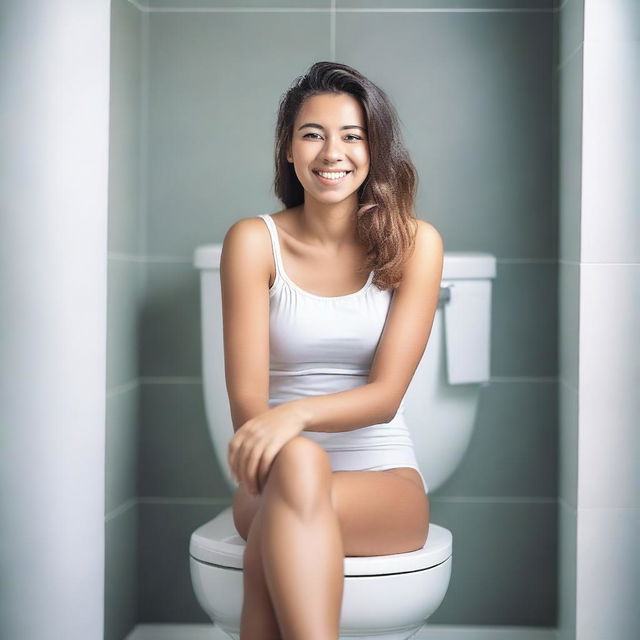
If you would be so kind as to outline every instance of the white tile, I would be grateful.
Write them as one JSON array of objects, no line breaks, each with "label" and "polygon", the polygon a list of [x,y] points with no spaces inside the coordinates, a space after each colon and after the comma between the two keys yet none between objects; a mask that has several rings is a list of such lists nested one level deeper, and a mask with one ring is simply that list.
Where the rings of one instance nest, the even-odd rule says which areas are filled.
[{"label": "white tile", "polygon": [[581,295],[579,421],[579,458],[578,507],[640,507],[640,342],[638,338],[640,327],[640,266],[600,265],[581,265]]},{"label": "white tile", "polygon": [[640,537],[640,509],[587,509],[578,509],[577,594],[577,637],[581,640],[601,640],[605,638],[625,640],[640,638],[640,617],[637,612],[640,599],[640,562],[638,552],[638,541]]},{"label": "white tile", "polygon": [[585,40],[595,40],[613,42],[636,40],[640,39],[640,3],[636,0],[585,0],[584,15],[584,34]]},{"label": "white tile", "polygon": [[582,185],[582,213],[581,228],[582,240],[581,261],[588,262],[640,263],[640,135],[640,120],[637,116],[640,97],[640,40],[624,42],[606,42],[602,41],[584,42]]}]

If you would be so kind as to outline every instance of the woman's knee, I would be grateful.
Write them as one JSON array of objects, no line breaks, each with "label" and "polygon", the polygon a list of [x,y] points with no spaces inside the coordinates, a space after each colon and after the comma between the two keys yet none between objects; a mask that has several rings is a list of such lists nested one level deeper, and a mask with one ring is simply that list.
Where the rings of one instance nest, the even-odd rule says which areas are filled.
[{"label": "woman's knee", "polygon": [[332,470],[326,451],[318,444],[301,436],[297,436],[285,444],[275,457],[270,471],[268,484],[277,485],[277,490],[280,496],[293,508],[305,510],[310,507],[316,509],[319,500],[326,500],[330,495]]}]

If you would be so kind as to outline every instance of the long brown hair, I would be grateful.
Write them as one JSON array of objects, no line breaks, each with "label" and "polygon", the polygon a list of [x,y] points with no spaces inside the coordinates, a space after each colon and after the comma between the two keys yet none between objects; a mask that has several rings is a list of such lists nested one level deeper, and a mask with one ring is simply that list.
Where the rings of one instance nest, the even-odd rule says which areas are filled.
[{"label": "long brown hair", "polygon": [[370,169],[367,178],[358,190],[358,208],[356,212],[356,235],[367,251],[367,263],[362,270],[375,270],[374,283],[381,289],[396,288],[402,277],[401,267],[413,247],[417,228],[414,206],[418,177],[417,172],[403,143],[396,110],[384,91],[353,68],[344,64],[324,61],[314,63],[305,74],[297,78],[280,100],[276,129],[274,192],[288,209],[304,203],[304,190],[294,171],[293,164],[288,162],[287,153],[292,141],[294,122],[305,99],[321,93],[349,93],[360,102],[365,115],[370,156]]}]

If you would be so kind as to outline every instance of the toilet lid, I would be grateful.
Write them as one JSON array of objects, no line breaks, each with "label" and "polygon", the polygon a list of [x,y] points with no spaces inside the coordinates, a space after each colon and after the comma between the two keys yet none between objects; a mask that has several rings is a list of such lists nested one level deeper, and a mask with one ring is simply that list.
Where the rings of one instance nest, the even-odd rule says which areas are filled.
[{"label": "toilet lid", "polygon": [[[427,541],[421,549],[412,552],[379,556],[345,557],[344,562],[344,576],[382,575],[394,574],[431,568],[447,560],[452,554],[452,534],[446,528],[430,523]],[[228,507],[214,518],[201,526],[192,533],[190,543],[190,556],[199,561],[228,568],[243,569],[243,554],[246,543],[238,534],[234,524],[232,508]]]}]

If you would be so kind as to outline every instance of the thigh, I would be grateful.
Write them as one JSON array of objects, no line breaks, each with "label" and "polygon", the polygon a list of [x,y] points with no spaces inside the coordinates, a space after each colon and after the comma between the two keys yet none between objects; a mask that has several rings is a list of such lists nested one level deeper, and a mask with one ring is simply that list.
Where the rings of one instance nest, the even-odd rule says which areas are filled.
[{"label": "thigh", "polygon": [[332,490],[332,502],[341,527],[345,556],[371,556],[410,552],[421,548],[427,540],[429,521],[429,501],[421,482],[417,484],[414,479],[393,469],[385,471],[338,471],[333,473]]},{"label": "thigh", "polygon": [[[336,471],[331,474],[331,501],[341,529],[345,556],[360,556],[383,555],[412,551],[422,547],[427,539],[429,520],[429,502],[418,473],[412,468],[396,468],[382,471]],[[236,491],[233,501],[234,524],[240,536],[246,541],[253,519],[263,503],[263,494],[249,495],[241,483]],[[326,456],[326,452],[308,439],[296,438],[295,455],[301,459],[305,467],[311,467],[313,462],[319,459],[314,455],[316,448]]]},{"label": "thigh", "polygon": [[232,507],[234,523],[239,535],[241,536],[243,540],[247,541],[251,524],[263,501],[263,494],[259,493],[257,496],[253,496],[246,491],[243,483],[240,484],[234,495]]}]

